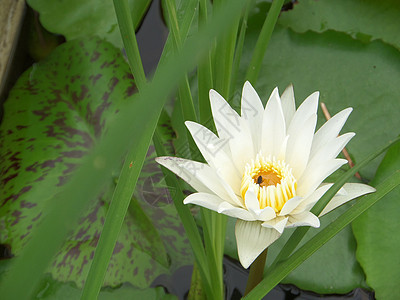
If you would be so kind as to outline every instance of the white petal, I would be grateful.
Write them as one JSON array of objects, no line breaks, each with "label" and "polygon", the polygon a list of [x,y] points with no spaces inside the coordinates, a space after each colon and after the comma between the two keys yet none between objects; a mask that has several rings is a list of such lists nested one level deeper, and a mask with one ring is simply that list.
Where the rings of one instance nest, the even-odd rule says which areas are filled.
[{"label": "white petal", "polygon": [[214,157],[217,152],[221,151],[225,152],[229,157],[230,151],[229,147],[228,140],[222,139],[215,135],[212,131],[200,124],[190,121],[186,121],[185,124],[192,136],[199,148],[199,150],[204,149],[204,154],[202,150],[203,157],[204,156],[210,157]]},{"label": "white petal", "polygon": [[279,212],[279,216],[284,216],[291,213],[293,210],[297,208],[299,204],[303,201],[303,198],[298,196],[297,196],[290,199],[286,202],[282,208],[280,214]]},{"label": "white petal", "polygon": [[347,163],[347,160],[343,159],[333,159],[325,163],[317,166],[313,169],[309,168],[304,172],[303,176],[299,179],[298,183],[297,194],[306,198],[314,192],[317,187],[321,184],[323,180],[343,165]]},{"label": "white petal", "polygon": [[215,195],[206,193],[193,193],[184,199],[183,203],[186,204],[195,204],[206,208],[214,211],[218,211],[218,208],[220,204],[224,202],[224,200]]},{"label": "white petal", "polygon": [[289,138],[289,136],[287,135],[282,143],[280,151],[277,157],[278,160],[285,161],[286,153],[287,149],[287,145]]},{"label": "white petal", "polygon": [[254,221],[258,219],[252,215],[250,212],[245,209],[237,207],[234,206],[227,202],[222,202],[219,206],[217,211],[228,216],[236,218],[247,221]]},{"label": "white petal", "polygon": [[253,145],[252,136],[246,120],[242,119],[230,106],[224,99],[223,97],[213,90],[210,90],[210,101],[215,124],[220,138],[226,140],[228,140],[233,162],[234,162],[236,167],[241,174],[244,172],[245,165],[249,160],[255,156]]},{"label": "white petal", "polygon": [[292,211],[292,214],[296,214],[300,213],[304,211],[309,211],[314,205],[326,192],[333,184],[329,183],[330,184],[324,184],[317,188],[311,195],[306,198],[304,198],[302,202]]},{"label": "white petal", "polygon": [[260,206],[259,201],[251,187],[247,190],[247,191],[245,195],[245,204],[247,209],[255,212],[256,211],[260,211]]},{"label": "white petal", "polygon": [[331,211],[337,207],[353,199],[366,194],[371,193],[377,191],[372,187],[364,184],[354,183],[346,183],[342,188],[330,201],[321,213],[320,216],[321,216]]},{"label": "white petal", "polygon": [[324,163],[327,161],[337,157],[337,156],[351,139],[355,136],[355,133],[347,133],[342,135],[343,136],[336,137],[332,140],[328,142],[323,146],[318,149],[318,151],[314,152],[313,156],[310,157],[309,166],[312,168],[317,165]]},{"label": "white petal", "polygon": [[264,108],[262,103],[257,93],[250,83],[250,82],[246,81],[243,87],[241,103],[241,115],[242,119],[246,120],[248,124],[248,127],[251,131],[254,149],[260,149],[260,137],[259,132],[262,121],[262,117],[264,112]]},{"label": "white petal", "polygon": [[263,227],[272,228],[276,230],[281,234],[283,231],[285,227],[288,220],[288,218],[282,217],[277,217],[273,219],[268,221],[263,222],[262,225]]},{"label": "white petal", "polygon": [[276,217],[276,213],[272,207],[265,207],[264,209],[260,209],[259,201],[258,200],[255,194],[252,189],[249,188],[246,193],[245,196],[245,201],[246,207],[253,215],[256,220],[265,221],[270,220]]},{"label": "white petal", "polygon": [[289,128],[290,123],[296,111],[294,93],[293,86],[291,83],[285,90],[281,96],[282,108],[283,114],[285,119],[286,127],[287,128]]},{"label": "white petal", "polygon": [[226,140],[233,139],[234,135],[240,132],[240,117],[235,110],[231,108],[231,107],[219,93],[214,90],[210,90],[209,94],[213,117],[218,134],[219,138]]},{"label": "white petal", "polygon": [[298,214],[292,215],[290,215],[288,222],[286,226],[287,228],[303,226],[311,226],[317,228],[321,225],[320,224],[319,218],[310,212],[306,211],[303,212]]},{"label": "white petal", "polygon": [[209,165],[185,159],[173,157],[157,157],[156,161],[173,172],[184,180],[194,188],[197,192],[213,193],[215,194],[224,200],[240,206],[242,205],[230,187]]},{"label": "white petal", "polygon": [[265,222],[275,218],[276,216],[276,214],[273,208],[268,206],[258,212],[257,215],[258,215],[257,220]]},{"label": "white petal", "polygon": [[328,142],[338,136],[340,131],[344,125],[346,121],[352,110],[352,108],[347,108],[338,113],[326,122],[315,134],[311,151],[311,156]]},{"label": "white petal", "polygon": [[276,230],[262,227],[260,222],[257,221],[253,222],[248,222],[240,220],[237,220],[235,228],[235,232],[237,244],[238,252],[239,259],[243,267],[247,269],[260,254],[270,245],[279,238],[280,234]]},{"label": "white petal", "polygon": [[241,175],[236,168],[230,156],[226,153],[226,149],[230,152],[227,140],[219,139],[212,131],[197,123],[187,121],[185,123],[204,158],[211,167],[215,169],[218,174],[226,181],[236,194],[240,194]]},{"label": "white petal", "polygon": [[291,134],[289,134],[289,138],[287,143],[286,156],[286,161],[292,169],[293,174],[296,178],[300,178],[304,171],[308,163],[309,159],[310,151],[314,134],[317,118],[316,114],[312,114],[308,119],[301,127],[293,129]]},{"label": "white petal", "polygon": [[261,139],[262,148],[261,148],[264,155],[272,155],[277,157],[281,148],[283,143],[286,136],[286,128],[284,116],[282,111],[281,102],[277,88],[275,88],[272,93],[266,105],[263,117],[262,128],[262,141]]},{"label": "white petal", "polygon": [[288,135],[293,135],[293,132],[298,130],[298,128],[303,128],[304,124],[312,115],[316,115],[318,106],[318,102],[319,92],[315,92],[305,99],[295,113],[290,123],[290,127],[286,130]]}]

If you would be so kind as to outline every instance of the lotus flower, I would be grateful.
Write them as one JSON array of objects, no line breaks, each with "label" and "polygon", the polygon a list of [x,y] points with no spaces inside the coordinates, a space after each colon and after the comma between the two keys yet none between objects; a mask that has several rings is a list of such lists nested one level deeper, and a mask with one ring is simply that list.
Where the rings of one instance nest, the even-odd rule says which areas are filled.
[{"label": "lotus flower", "polygon": [[[185,204],[196,204],[237,219],[235,230],[239,259],[244,268],[248,268],[262,251],[279,238],[285,228],[301,226],[320,227],[319,218],[310,212],[311,208],[333,184],[322,184],[322,181],[348,161],[336,157],[355,134],[349,133],[337,136],[352,110],[348,107],[330,119],[315,133],[319,92],[312,93],[296,111],[293,87],[289,85],[280,98],[277,87],[273,90],[265,109],[258,95],[249,82],[245,82],[243,89],[240,115],[214,90],[210,91],[211,108],[218,136],[202,125],[189,121],[185,123],[199,149],[207,163],[203,163],[175,157],[158,157],[157,162],[169,169],[190,184],[197,192],[190,195],[184,200]],[[349,183],[344,185],[342,189],[333,197],[320,216],[354,198],[375,191],[372,187],[362,184]]]}]

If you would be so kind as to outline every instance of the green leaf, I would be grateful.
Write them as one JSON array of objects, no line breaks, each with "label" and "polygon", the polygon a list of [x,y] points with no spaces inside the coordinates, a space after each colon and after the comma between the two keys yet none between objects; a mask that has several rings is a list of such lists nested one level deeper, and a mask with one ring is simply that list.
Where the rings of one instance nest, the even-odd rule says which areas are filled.
[{"label": "green leaf", "polygon": [[[56,196],[75,168],[81,164],[83,158],[100,139],[118,116],[118,111],[124,102],[131,101],[135,88],[129,69],[118,49],[106,42],[95,39],[76,41],[62,45],[46,60],[35,65],[21,76],[5,104],[5,112],[1,129],[1,183],[0,236],[1,242],[11,245],[12,253],[18,256],[25,244],[30,238],[32,231],[40,221],[47,202]],[[147,287],[158,275],[168,272],[167,254],[160,238],[148,217],[138,208],[140,204],[133,202],[134,213],[127,215],[111,260],[104,284],[114,286],[124,282],[129,282],[139,287]],[[55,258],[52,266],[49,270],[56,279],[62,281],[74,281],[80,288],[85,279],[93,253],[97,243],[115,184],[110,176],[108,183],[104,185],[102,194],[94,201]],[[187,249],[181,250],[180,245],[186,241],[180,235],[181,231],[173,206],[150,211],[154,219],[164,214],[164,219],[158,221],[161,235],[168,237],[167,243],[173,257],[175,267],[188,262],[192,256],[187,254]]]},{"label": "green leaf", "polygon": [[[397,233],[400,231],[400,225],[397,221],[400,196],[400,190],[398,189],[389,194],[383,199],[368,210],[353,222],[353,229],[357,242],[357,258],[366,274],[368,285],[373,288],[377,299],[397,299],[396,289],[400,280],[400,258],[398,254],[400,246],[400,238]],[[397,143],[389,149],[378,169],[375,177],[373,181],[373,185],[378,184],[395,173],[400,170],[400,143]]]},{"label": "green leaf", "polygon": [[[112,1],[92,0],[87,0],[83,1],[77,0],[68,1],[56,0],[27,0],[28,4],[35,10],[39,12],[42,25],[50,32],[64,35],[67,40],[71,40],[81,38],[89,38],[95,35],[105,39],[122,49],[122,42]],[[151,2],[150,0],[130,0],[129,2],[135,29],[138,27]]]},{"label": "green leaf", "polygon": [[400,21],[399,17],[400,11],[400,3],[396,0],[385,0],[381,1],[371,0],[338,0],[334,1],[326,0],[301,0],[293,6],[293,9],[283,13],[280,23],[289,27],[295,31],[301,33],[311,30],[317,32],[324,32],[328,30],[333,30],[343,32],[363,42],[368,42],[379,39],[399,49],[400,49],[400,37],[398,33],[400,26]]}]

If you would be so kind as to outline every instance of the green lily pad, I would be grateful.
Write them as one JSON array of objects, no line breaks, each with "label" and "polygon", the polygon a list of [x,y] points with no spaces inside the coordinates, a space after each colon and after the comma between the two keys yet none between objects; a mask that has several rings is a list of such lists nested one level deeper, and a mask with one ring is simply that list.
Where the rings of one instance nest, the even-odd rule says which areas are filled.
[{"label": "green lily pad", "polygon": [[[358,287],[366,287],[364,273],[356,259],[355,251],[356,249],[356,242],[352,232],[351,226],[349,225],[322,247],[284,279],[282,283],[291,283],[304,290],[311,290],[318,293],[325,294],[330,294],[334,293],[345,294]],[[300,246],[302,245],[344,212],[352,204],[347,204],[333,211],[327,215],[321,218],[321,227],[318,229],[311,228],[304,238]],[[270,248],[268,262],[265,271],[268,272],[268,266],[274,259],[288,239],[289,234],[283,236],[275,243]]]},{"label": "green lily pad", "polygon": [[293,9],[283,13],[280,19],[280,24],[288,26],[296,32],[303,33],[309,30],[317,32],[324,32],[328,30],[333,30],[343,32],[363,42],[367,42],[379,39],[400,49],[400,37],[398,33],[400,26],[400,21],[399,17],[400,11],[400,3],[396,0],[385,0],[381,1],[369,0],[338,0],[334,1],[326,0],[302,0],[293,5]]},{"label": "green lily pad", "polygon": [[[57,0],[27,0],[28,4],[35,10],[39,12],[42,25],[50,32],[64,35],[67,40],[71,40],[81,38],[89,38],[94,36],[98,36],[105,39],[122,49],[122,42],[114,9],[113,1],[91,0],[80,1],[78,0],[67,1]],[[151,2],[150,0],[128,0],[131,11],[134,25],[137,29]]]},{"label": "green lily pad", "polygon": [[[264,102],[276,85],[281,93],[289,84],[293,83],[297,106],[309,95],[315,91],[320,91],[320,102],[324,102],[332,115],[348,107],[355,108],[341,132],[355,132],[356,136],[350,141],[347,148],[356,163],[377,150],[396,136],[396,132],[391,129],[400,127],[400,120],[397,115],[400,110],[400,102],[398,98],[400,91],[400,52],[378,40],[367,44],[356,41],[344,34],[331,31],[318,34],[311,32],[299,34],[287,29],[277,26],[271,40],[261,69],[259,78],[255,87]],[[242,65],[245,69],[249,63],[251,53],[255,41],[254,36],[250,33],[243,57]],[[380,162],[376,161],[361,170],[361,176],[367,181],[372,179]],[[318,126],[322,125],[325,119],[320,109]],[[245,79],[241,77],[238,82],[242,85]]]},{"label": "green lily pad", "polygon": [[[398,299],[397,291],[400,280],[400,258],[399,254],[400,242],[400,236],[397,234],[400,230],[399,218],[400,190],[398,187],[353,222],[353,229],[357,242],[357,258],[365,272],[368,285],[373,288],[377,299]],[[389,149],[377,171],[376,175],[373,181],[373,185],[378,184],[396,172],[400,171],[400,143],[397,143]]]},{"label": "green lily pad", "polygon": [[[47,202],[52,200],[76,167],[118,116],[119,107],[126,101],[132,101],[136,88],[129,68],[119,50],[107,42],[95,38],[69,42],[59,47],[45,60],[33,66],[21,76],[4,105],[4,117],[0,129],[1,184],[0,199],[0,242],[11,246],[12,255],[18,256],[40,220]],[[191,255],[174,207],[170,205],[155,208],[146,204],[138,195],[139,201],[132,203],[133,213],[128,213],[122,228],[103,285],[116,286],[126,281],[140,288],[147,288],[155,278],[191,261]],[[73,281],[80,288],[86,277],[98,240],[115,184],[111,176],[117,176],[120,170],[110,170],[110,181],[99,196],[84,213],[78,225],[55,258],[49,271],[57,281]]]}]

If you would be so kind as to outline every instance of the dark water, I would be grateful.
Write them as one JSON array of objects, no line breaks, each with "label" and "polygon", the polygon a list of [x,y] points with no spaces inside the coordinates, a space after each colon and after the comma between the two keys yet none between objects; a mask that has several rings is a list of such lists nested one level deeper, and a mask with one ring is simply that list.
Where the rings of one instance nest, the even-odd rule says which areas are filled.
[{"label": "dark water", "polygon": [[[323,299],[336,300],[352,299],[353,300],[375,300],[373,292],[368,291],[358,288],[347,294],[341,295],[332,294],[322,295],[307,291],[300,290],[296,286],[287,284],[280,284],[262,299],[269,300],[319,300]],[[247,281],[248,274],[248,270],[243,269],[241,265],[236,261],[226,258],[224,260],[224,280],[226,287],[226,299],[233,300],[241,299],[244,293]],[[181,300],[186,299],[190,286],[191,274],[193,268],[190,266],[186,266],[177,270],[172,276],[162,275],[155,280],[152,285],[153,287],[160,286],[164,287],[166,291],[177,296]]]}]

